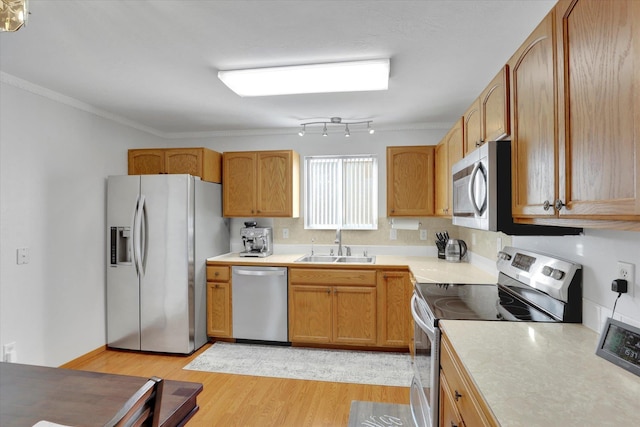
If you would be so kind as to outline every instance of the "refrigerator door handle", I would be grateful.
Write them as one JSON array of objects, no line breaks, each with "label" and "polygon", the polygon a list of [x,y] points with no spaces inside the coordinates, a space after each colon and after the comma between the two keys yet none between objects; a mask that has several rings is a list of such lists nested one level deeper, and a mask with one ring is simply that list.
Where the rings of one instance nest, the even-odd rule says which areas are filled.
[{"label": "refrigerator door handle", "polygon": [[143,247],[142,249],[143,241],[143,217],[144,213],[145,197],[144,195],[140,195],[134,216],[133,237],[134,259],[137,272],[140,277],[144,276],[144,264],[142,259]]}]

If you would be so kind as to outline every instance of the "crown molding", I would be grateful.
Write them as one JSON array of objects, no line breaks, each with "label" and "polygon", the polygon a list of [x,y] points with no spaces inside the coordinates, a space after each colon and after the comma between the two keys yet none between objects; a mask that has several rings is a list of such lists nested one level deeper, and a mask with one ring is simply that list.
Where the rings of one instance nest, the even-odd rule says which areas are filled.
[{"label": "crown molding", "polygon": [[[0,82],[4,83],[25,91],[35,94],[71,107],[135,129],[163,139],[194,139],[224,137],[258,136],[281,135],[296,135],[301,127],[257,129],[192,132],[163,132],[98,108],[92,105],[54,91],[19,78],[7,73],[0,71]],[[380,125],[375,126],[376,133],[381,132],[414,131],[418,130],[448,130],[453,123],[432,122],[434,123],[404,123]],[[351,129],[351,133],[366,133],[367,129]]]}]

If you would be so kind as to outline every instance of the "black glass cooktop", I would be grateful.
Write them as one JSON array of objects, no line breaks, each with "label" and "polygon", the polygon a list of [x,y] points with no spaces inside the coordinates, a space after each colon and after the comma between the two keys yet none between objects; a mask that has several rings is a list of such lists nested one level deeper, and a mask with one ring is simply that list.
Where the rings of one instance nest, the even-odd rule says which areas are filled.
[{"label": "black glass cooktop", "polygon": [[430,283],[417,283],[416,287],[421,298],[425,300],[435,320],[439,319],[460,320],[496,320],[519,321],[535,321],[552,322],[556,320],[519,299],[495,284],[452,284]]}]

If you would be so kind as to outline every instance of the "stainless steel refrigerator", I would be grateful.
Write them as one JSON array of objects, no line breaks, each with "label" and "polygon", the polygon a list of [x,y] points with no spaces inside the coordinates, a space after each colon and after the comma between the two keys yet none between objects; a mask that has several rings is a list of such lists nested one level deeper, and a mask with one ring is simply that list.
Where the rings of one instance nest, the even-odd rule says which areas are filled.
[{"label": "stainless steel refrigerator", "polygon": [[107,177],[107,346],[114,348],[155,352],[189,354],[206,343],[206,258],[229,252],[229,223],[222,218],[221,185],[202,181],[189,175],[128,175]]}]

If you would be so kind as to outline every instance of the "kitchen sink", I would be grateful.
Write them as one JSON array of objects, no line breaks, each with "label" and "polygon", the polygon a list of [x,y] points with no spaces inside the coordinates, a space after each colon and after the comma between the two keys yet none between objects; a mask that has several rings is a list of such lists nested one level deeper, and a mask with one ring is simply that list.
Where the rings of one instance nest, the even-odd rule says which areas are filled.
[{"label": "kitchen sink", "polygon": [[344,257],[339,257],[336,262],[343,263],[374,263],[375,261],[375,256],[342,256]]},{"label": "kitchen sink", "polygon": [[339,258],[338,256],[324,255],[306,255],[294,261],[296,262],[317,263],[330,263],[337,262],[335,261]]},{"label": "kitchen sink", "polygon": [[306,255],[294,261],[296,262],[311,263],[368,263],[370,264],[375,262],[375,256],[344,256],[322,255]]}]

